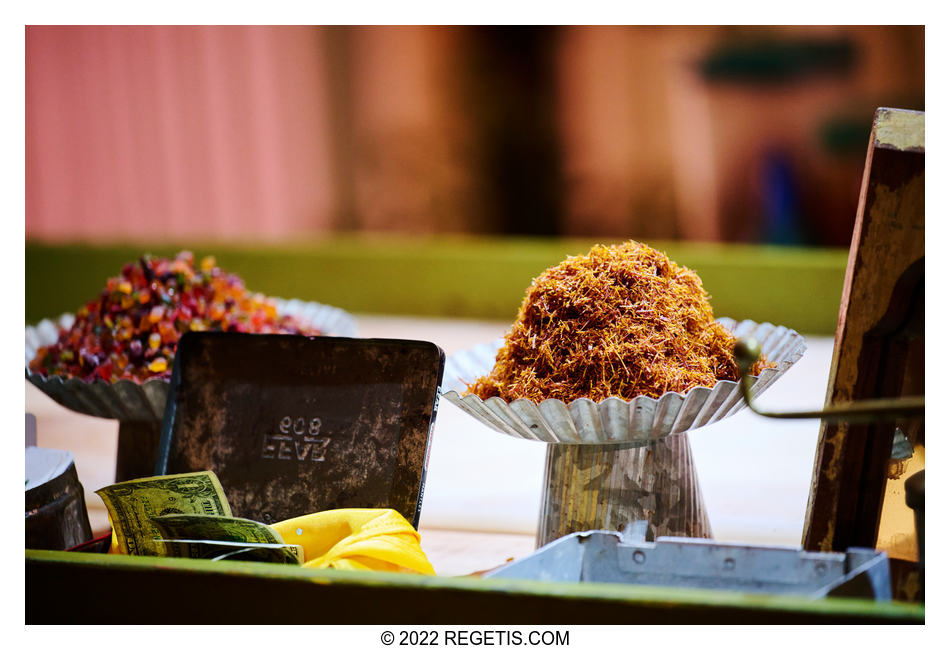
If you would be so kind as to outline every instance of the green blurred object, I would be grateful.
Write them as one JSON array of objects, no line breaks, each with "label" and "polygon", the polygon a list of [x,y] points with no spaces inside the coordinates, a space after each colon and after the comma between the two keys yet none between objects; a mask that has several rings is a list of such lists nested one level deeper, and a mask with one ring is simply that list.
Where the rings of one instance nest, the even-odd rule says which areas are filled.
[{"label": "green blurred object", "polygon": [[[111,244],[107,245],[27,243],[25,253],[26,324],[74,311],[97,296],[108,278],[119,274],[124,263],[134,262],[144,253],[169,256],[185,248],[197,256],[214,255],[220,268],[241,275],[249,289],[277,297],[316,301],[357,313],[513,321],[530,282],[545,269],[571,255],[586,254],[595,243],[612,244],[618,241],[514,237],[496,238],[439,236],[381,237],[346,235],[317,240],[279,244],[242,245],[187,241],[178,245]],[[715,315],[778,324],[812,335],[834,335],[848,250],[687,242],[647,242],[680,264],[696,270],[710,295]]]},{"label": "green blurred object", "polygon": [[851,156],[863,158],[866,153],[871,130],[866,117],[862,116],[839,116],[831,117],[819,125],[819,140],[824,151],[835,156]]},{"label": "green blurred object", "polygon": [[823,76],[845,76],[854,69],[857,58],[857,48],[850,38],[844,37],[827,38],[806,38],[742,41],[728,41],[713,49],[700,64],[701,75],[708,81],[753,84],[774,84],[791,82]]}]

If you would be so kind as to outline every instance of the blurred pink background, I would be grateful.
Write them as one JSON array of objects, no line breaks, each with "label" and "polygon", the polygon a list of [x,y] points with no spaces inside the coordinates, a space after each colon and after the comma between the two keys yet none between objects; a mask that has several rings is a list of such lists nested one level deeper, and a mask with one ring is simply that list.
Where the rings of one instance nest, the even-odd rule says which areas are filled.
[{"label": "blurred pink background", "polygon": [[848,245],[871,120],[876,106],[924,109],[924,27],[277,27],[29,26],[26,32],[26,238],[45,241],[290,240],[346,231],[600,236]]}]

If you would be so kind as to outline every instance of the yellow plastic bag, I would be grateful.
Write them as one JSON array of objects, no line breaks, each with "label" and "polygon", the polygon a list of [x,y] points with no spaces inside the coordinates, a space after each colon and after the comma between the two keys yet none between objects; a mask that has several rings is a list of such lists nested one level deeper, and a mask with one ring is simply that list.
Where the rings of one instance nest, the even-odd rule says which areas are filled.
[{"label": "yellow plastic bag", "polygon": [[331,510],[302,516],[272,524],[287,544],[298,544],[304,547],[304,566],[315,568],[361,569],[418,573],[426,575],[436,575],[420,545],[420,535],[404,517],[393,509],[353,509]]}]

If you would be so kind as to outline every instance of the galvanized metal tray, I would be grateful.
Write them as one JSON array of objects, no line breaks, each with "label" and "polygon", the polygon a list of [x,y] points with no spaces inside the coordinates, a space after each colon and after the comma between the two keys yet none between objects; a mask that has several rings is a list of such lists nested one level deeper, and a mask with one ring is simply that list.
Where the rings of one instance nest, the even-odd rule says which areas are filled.
[{"label": "galvanized metal tray", "polygon": [[654,542],[645,541],[646,522],[636,522],[629,535],[611,531],[590,531],[573,533],[544,546],[531,555],[487,573],[485,578],[529,579],[553,582],[592,582],[709,589],[766,594],[798,595],[813,599],[832,595],[891,601],[891,585],[887,553],[871,549],[853,548],[844,553],[807,552],[797,548],[776,546],[752,546],[701,539],[661,537]]}]

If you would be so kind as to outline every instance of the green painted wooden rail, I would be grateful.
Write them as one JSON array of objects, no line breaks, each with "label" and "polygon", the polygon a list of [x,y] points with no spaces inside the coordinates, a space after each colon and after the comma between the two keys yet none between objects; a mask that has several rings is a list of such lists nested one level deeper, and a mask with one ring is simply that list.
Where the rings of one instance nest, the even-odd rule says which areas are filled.
[{"label": "green painted wooden rail", "polygon": [[55,551],[26,550],[26,624],[76,623],[243,624],[549,624],[553,625],[588,624],[903,623],[924,624],[924,605],[845,598],[806,599],[801,597],[748,594],[726,591],[595,583],[561,583],[465,577],[434,577],[392,573],[328,570],[244,562],[138,557]]},{"label": "green painted wooden rail", "polygon": [[[571,255],[586,253],[595,242],[590,240],[463,237],[378,237],[343,235],[325,239],[275,244],[264,243],[247,245],[188,242],[161,245],[119,244],[102,245],[27,243],[25,251],[26,323],[72,311],[96,296],[109,276],[117,275],[124,263],[135,260],[144,252],[166,256],[185,248],[199,256],[213,254],[223,269],[240,274],[250,289],[279,297],[313,300],[337,306],[353,313],[405,315],[513,321],[527,286],[541,271]],[[807,334],[834,335],[848,250],[676,242],[648,242],[676,261],[697,271],[709,292],[716,315],[781,324]]]}]

